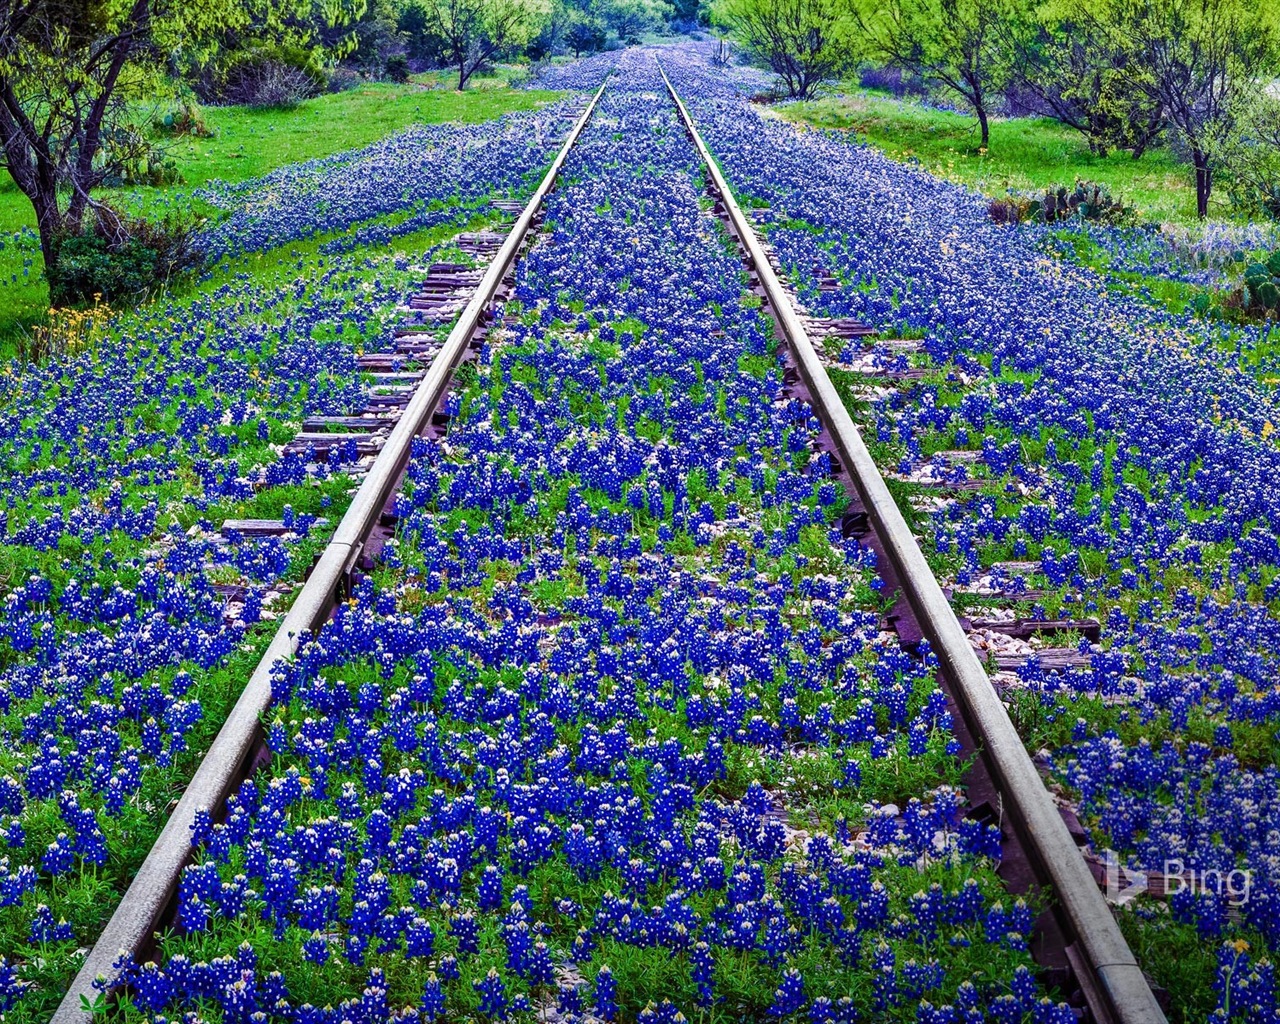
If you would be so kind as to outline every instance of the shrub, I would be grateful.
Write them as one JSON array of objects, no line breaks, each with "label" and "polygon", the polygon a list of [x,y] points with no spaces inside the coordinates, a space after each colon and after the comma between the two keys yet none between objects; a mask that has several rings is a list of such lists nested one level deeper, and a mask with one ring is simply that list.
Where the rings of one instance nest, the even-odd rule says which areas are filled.
[{"label": "shrub", "polygon": [[198,96],[207,102],[244,105],[264,109],[286,109],[295,106],[303,100],[320,94],[328,86],[328,76],[313,54],[305,48],[257,45],[235,50],[205,68],[194,86]]},{"label": "shrub", "polygon": [[52,305],[79,305],[97,301],[131,303],[144,298],[175,276],[200,265],[202,258],[196,242],[196,224],[172,216],[160,221],[129,217],[101,204],[95,208],[94,222],[90,230],[65,236],[59,243],[55,267],[46,269]]},{"label": "shrub", "polygon": [[887,92],[900,99],[908,95],[926,96],[928,90],[923,79],[918,76],[905,74],[901,68],[890,65],[865,64],[859,68],[859,83],[861,87],[869,90]]},{"label": "shrub", "polygon": [[315,95],[314,85],[305,72],[291,66],[275,62],[266,62],[244,72],[233,87],[228,90],[227,97],[230,102],[249,106],[259,109],[271,109],[286,110],[295,108],[304,100]]},{"label": "shrub", "polygon": [[406,83],[410,76],[410,69],[408,59],[405,54],[394,54],[386,58],[384,65],[384,73],[389,80],[399,83]]},{"label": "shrub", "polygon": [[329,93],[338,93],[348,91],[361,85],[365,80],[364,76],[352,67],[338,66],[331,71],[328,77],[326,88]]}]

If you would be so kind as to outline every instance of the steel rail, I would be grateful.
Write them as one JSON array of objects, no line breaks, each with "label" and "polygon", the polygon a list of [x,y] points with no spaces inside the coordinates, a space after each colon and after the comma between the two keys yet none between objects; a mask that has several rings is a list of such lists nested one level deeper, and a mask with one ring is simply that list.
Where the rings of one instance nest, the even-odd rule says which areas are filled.
[{"label": "steel rail", "polygon": [[347,510],[158,837],[55,1012],[51,1024],[89,1024],[100,977],[110,986],[115,962],[122,952],[135,952],[147,942],[165,910],[191,851],[191,830],[197,811],[219,808],[240,775],[260,730],[261,717],[270,703],[272,666],[296,652],[303,636],[322,627],[334,607],[340,585],[347,579],[398,484],[410,457],[412,440],[426,428],[504,276],[511,266],[546,196],[551,190],[568,155],[591,116],[608,83],[607,77],[583,111],[531,199],[518,217],[369,470]]},{"label": "steel rail", "polygon": [[1039,869],[1055,893],[1066,930],[1080,945],[1088,978],[1079,979],[1095,1019],[1123,1024],[1165,1024],[1165,1017],[1117,923],[998,696],[814,348],[790,298],[677,91],[659,63],[659,71],[716,188],[786,337],[817,407],[851,475],[866,511],[901,581],[904,594],[954,691],[968,726],[981,741],[1005,803]]}]

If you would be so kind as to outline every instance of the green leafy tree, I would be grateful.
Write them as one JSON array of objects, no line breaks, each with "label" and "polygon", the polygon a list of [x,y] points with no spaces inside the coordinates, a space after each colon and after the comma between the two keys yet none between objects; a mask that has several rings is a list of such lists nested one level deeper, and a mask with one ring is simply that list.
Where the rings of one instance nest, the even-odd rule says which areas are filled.
[{"label": "green leafy tree", "polygon": [[753,61],[777,74],[792,98],[810,99],[823,83],[837,77],[852,67],[857,57],[857,30],[847,0],[716,0],[712,8],[712,21],[730,30]]},{"label": "green leafy tree", "polygon": [[1136,159],[1161,136],[1164,127],[1163,108],[1159,101],[1130,86],[1132,54],[1127,47],[1116,45],[1092,19],[1081,16],[1077,3],[1068,2],[1015,13],[1003,21],[1004,46],[1010,83],[1033,98],[1040,112],[1083,134],[1093,152],[1104,155],[1111,149],[1128,150]]},{"label": "green leafy tree", "polygon": [[637,40],[644,32],[659,29],[673,14],[672,6],[664,0],[598,0],[592,6],[593,13],[624,42]]},{"label": "green leafy tree", "polygon": [[1194,169],[1199,217],[1206,217],[1218,161],[1214,157],[1231,137],[1241,113],[1254,101],[1265,82],[1277,74],[1276,8],[1253,0],[1114,0],[1099,3],[1094,19],[1113,45],[1127,53],[1128,88],[1161,107],[1166,124],[1189,154]]},{"label": "green leafy tree", "polygon": [[1280,97],[1264,90],[1241,108],[1234,122],[1232,131],[1213,148],[1209,160],[1218,164],[1223,184],[1235,207],[1248,215],[1263,214],[1280,221]]},{"label": "green leafy tree", "polygon": [[525,53],[531,60],[538,61],[563,50],[566,35],[579,13],[577,9],[562,0],[552,0],[542,21],[541,28],[528,44]]},{"label": "green leafy tree", "polygon": [[321,24],[335,25],[360,15],[362,0],[261,0],[0,0],[0,151],[4,167],[34,208],[46,270],[54,294],[61,241],[84,231],[87,215],[98,207],[92,192],[121,171],[105,143],[131,129],[125,102],[131,91],[155,82],[177,54],[196,61],[209,58],[231,38],[268,37],[277,42],[305,43],[313,39]]},{"label": "green leafy tree", "polygon": [[861,0],[858,17],[872,55],[944,86],[970,105],[978,118],[981,148],[989,145],[989,123],[992,101],[1005,82],[1006,68],[1001,49],[1001,28],[1009,14],[1007,0]]},{"label": "green leafy tree", "polygon": [[522,49],[537,35],[548,12],[545,0],[424,0],[420,5],[424,14],[427,33],[437,39],[442,58],[458,72],[458,89],[463,90],[472,76],[487,66],[501,54]]},{"label": "green leafy tree", "polygon": [[586,53],[593,53],[602,49],[606,42],[606,31],[602,23],[595,16],[574,8],[571,20],[565,33],[565,44],[575,57],[579,57]]}]

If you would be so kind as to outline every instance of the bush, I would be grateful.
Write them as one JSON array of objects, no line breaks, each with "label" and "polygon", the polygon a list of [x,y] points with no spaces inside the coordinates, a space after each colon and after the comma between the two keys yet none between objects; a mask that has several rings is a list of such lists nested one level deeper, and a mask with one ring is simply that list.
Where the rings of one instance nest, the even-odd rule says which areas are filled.
[{"label": "bush", "polygon": [[215,64],[206,67],[195,84],[197,95],[206,102],[243,105],[265,109],[272,108],[287,109],[295,106],[303,100],[320,94],[328,86],[328,76],[311,51],[298,47],[267,46],[259,45],[235,50],[224,56]]},{"label": "bush", "polygon": [[175,276],[200,266],[202,257],[196,242],[196,224],[173,217],[158,221],[128,217],[105,205],[98,205],[91,230],[66,236],[60,240],[55,267],[46,269],[52,304],[56,306],[75,305],[98,302],[129,304],[144,298]]},{"label": "bush", "polygon": [[859,68],[859,83],[862,88],[874,91],[887,92],[899,99],[909,95],[925,96],[928,91],[924,80],[917,76],[904,74],[901,68],[893,66],[866,64]]},{"label": "bush", "polygon": [[365,79],[356,69],[342,66],[338,66],[329,73],[326,89],[330,93],[338,93],[352,90],[364,83]]},{"label": "bush", "polygon": [[393,54],[386,59],[384,66],[384,73],[389,80],[398,83],[406,83],[410,76],[409,60],[405,54]]},{"label": "bush", "polygon": [[306,73],[294,67],[276,62],[266,62],[244,72],[227,92],[228,102],[263,109],[287,110],[295,108],[304,100],[317,94],[313,82]]}]

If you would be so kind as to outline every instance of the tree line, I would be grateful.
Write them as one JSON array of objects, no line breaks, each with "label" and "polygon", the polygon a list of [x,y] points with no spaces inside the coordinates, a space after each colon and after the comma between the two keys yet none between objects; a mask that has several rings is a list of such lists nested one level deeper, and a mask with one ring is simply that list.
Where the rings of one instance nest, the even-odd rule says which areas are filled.
[{"label": "tree line", "polygon": [[897,69],[955,98],[977,118],[980,147],[990,146],[990,119],[1013,97],[1023,111],[1050,117],[1080,133],[1094,152],[1126,151],[1136,158],[1156,142],[1168,141],[1184,154],[1193,169],[1199,216],[1206,217],[1216,180],[1225,175],[1234,200],[1252,213],[1280,214],[1280,5],[1249,0],[715,0],[712,17],[737,37],[755,61],[776,73],[788,96],[810,99],[822,85],[870,61]]}]

